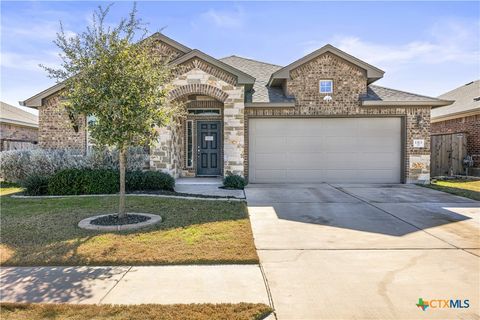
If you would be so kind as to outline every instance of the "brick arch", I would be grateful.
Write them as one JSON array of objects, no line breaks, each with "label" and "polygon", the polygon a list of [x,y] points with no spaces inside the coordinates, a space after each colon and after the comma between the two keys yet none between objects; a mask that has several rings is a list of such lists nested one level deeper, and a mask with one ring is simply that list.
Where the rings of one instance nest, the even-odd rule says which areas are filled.
[{"label": "brick arch", "polygon": [[220,89],[216,87],[206,84],[189,84],[187,85],[181,86],[174,89],[169,93],[169,99],[174,100],[180,98],[186,95],[195,94],[201,94],[209,96],[214,98],[224,103],[227,98],[228,98],[228,94]]}]

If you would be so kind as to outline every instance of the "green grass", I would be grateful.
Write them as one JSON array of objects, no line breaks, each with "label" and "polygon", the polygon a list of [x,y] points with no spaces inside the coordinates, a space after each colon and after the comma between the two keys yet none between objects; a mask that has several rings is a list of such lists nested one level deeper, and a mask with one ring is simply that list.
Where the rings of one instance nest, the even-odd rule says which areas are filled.
[{"label": "green grass", "polygon": [[463,180],[459,179],[457,180],[441,180],[433,182],[429,185],[423,185],[426,187],[437,190],[468,198],[480,201],[480,180]]},{"label": "green grass", "polygon": [[0,315],[2,320],[38,320],[42,319],[61,320],[88,320],[92,319],[99,320],[122,320],[126,319],[133,320],[174,320],[178,319],[191,320],[210,320],[223,319],[242,320],[256,320],[263,319],[272,312],[271,308],[263,304],[242,303],[236,304],[193,304],[159,305],[148,304],[140,305],[83,305],[61,304],[22,304],[4,303],[0,305]]},{"label": "green grass", "polygon": [[102,232],[80,229],[77,225],[80,220],[94,215],[116,212],[118,200],[116,196],[39,199],[17,199],[3,196],[1,200],[2,213],[0,217],[2,235],[0,243],[0,264],[6,266],[65,265],[152,265],[175,264],[253,263],[259,263],[254,244],[245,204],[240,202],[172,199],[152,197],[127,196],[127,209],[130,212],[161,214],[163,222],[146,228],[128,232]]}]

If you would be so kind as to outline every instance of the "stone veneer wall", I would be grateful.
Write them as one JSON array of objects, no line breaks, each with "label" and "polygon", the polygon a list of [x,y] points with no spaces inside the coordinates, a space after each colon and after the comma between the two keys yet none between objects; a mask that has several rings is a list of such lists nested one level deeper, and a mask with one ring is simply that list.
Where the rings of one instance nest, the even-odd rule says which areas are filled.
[{"label": "stone veneer wall", "polygon": [[[171,93],[171,100],[179,100],[186,96],[194,94],[206,95],[216,99],[223,103],[223,150],[224,154],[223,169],[224,175],[228,172],[244,176],[244,88],[234,84],[234,78],[229,74],[199,59],[191,59],[180,66],[177,70],[182,70],[172,82],[174,88]],[[151,150],[150,168],[165,171],[176,177],[183,175],[191,175],[192,170],[184,171],[182,167],[183,163],[184,145],[183,147],[184,131],[182,127],[182,121],[177,119],[175,129],[169,128],[162,129],[161,136],[156,147]],[[170,148],[171,152],[166,151]]]},{"label": "stone veneer wall", "polygon": [[[82,152],[86,152],[86,119],[84,116],[80,115],[72,121],[69,116],[68,112],[59,104],[59,96],[57,94],[46,98],[39,110],[39,147],[46,149],[74,149]],[[78,126],[76,131],[74,125]]]},{"label": "stone veneer wall", "polygon": [[[359,116],[372,117],[395,116],[402,117],[405,123],[406,137],[404,152],[404,163],[405,179],[406,183],[429,180],[430,164],[430,141],[429,137],[430,123],[430,107],[362,107],[359,100],[360,96],[366,93],[367,87],[367,78],[364,70],[330,53],[326,53],[302,65],[291,71],[291,80],[287,81],[285,88],[288,94],[296,97],[296,106],[292,108],[261,108],[255,107],[247,108],[245,112],[245,130],[246,140],[245,153],[246,171],[248,176],[248,118],[253,117],[311,117],[334,116]],[[323,100],[324,94],[319,94],[319,83],[321,79],[333,79],[333,88],[332,101],[328,102]],[[425,148],[413,148],[413,139],[425,139]]]}]

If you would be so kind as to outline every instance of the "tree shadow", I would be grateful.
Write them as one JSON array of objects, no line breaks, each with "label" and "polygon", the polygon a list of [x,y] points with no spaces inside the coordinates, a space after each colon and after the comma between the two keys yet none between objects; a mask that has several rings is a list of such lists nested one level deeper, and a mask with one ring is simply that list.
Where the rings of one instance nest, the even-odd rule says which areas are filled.
[{"label": "tree shadow", "polygon": [[0,299],[3,302],[15,302],[60,303],[98,303],[128,269],[123,267],[16,267],[14,268],[2,268],[0,275],[1,292]]}]

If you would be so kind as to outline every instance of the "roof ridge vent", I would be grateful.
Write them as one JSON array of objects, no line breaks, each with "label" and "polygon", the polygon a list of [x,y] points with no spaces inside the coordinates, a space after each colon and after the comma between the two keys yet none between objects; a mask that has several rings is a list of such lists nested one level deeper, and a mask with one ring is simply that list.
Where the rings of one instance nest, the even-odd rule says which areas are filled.
[{"label": "roof ridge vent", "polygon": [[466,84],[464,85],[467,86],[474,83],[474,81],[472,81]]}]

